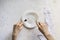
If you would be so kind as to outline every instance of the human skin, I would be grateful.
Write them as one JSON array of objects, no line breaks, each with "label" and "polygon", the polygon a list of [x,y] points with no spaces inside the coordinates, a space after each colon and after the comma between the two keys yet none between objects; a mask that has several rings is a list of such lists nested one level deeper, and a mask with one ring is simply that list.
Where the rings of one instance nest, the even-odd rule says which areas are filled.
[{"label": "human skin", "polygon": [[54,40],[54,39],[48,30],[48,28],[47,24],[43,23],[37,22],[37,26],[40,32],[44,35],[47,40]]},{"label": "human skin", "polygon": [[[54,39],[50,33],[49,33],[47,25],[44,23],[36,22],[37,26],[38,26],[38,30],[44,35],[47,40],[54,40]],[[18,23],[14,25],[13,30],[12,36],[12,40],[16,40],[18,35],[21,30],[23,26],[23,23],[22,22],[18,22]]]},{"label": "human skin", "polygon": [[22,28],[23,24],[22,22],[19,22],[13,25],[13,27],[12,38],[12,40],[16,40],[18,35]]}]

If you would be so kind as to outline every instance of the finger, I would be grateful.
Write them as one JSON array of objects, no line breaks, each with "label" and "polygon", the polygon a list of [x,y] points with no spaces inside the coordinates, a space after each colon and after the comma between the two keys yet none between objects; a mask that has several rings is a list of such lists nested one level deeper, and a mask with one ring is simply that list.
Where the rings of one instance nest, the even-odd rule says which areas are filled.
[{"label": "finger", "polygon": [[21,21],[20,25],[22,26],[23,24]]},{"label": "finger", "polygon": [[39,26],[39,22],[36,22],[37,26]]},{"label": "finger", "polygon": [[39,24],[42,28],[42,24],[40,23]]},{"label": "finger", "polygon": [[37,24],[39,30],[42,32],[42,31],[41,28],[42,30],[41,24],[39,21]]},{"label": "finger", "polygon": [[20,27],[24,24],[22,22],[18,22],[17,25],[19,27]]},{"label": "finger", "polygon": [[21,22],[17,25],[22,26],[24,24]]},{"label": "finger", "polygon": [[40,22],[37,23],[38,28],[42,28],[40,24]]},{"label": "finger", "polygon": [[42,28],[43,27],[47,25],[45,23],[41,23]]},{"label": "finger", "polygon": [[19,23],[18,30],[21,30],[22,28],[23,23],[21,23],[23,22]]}]

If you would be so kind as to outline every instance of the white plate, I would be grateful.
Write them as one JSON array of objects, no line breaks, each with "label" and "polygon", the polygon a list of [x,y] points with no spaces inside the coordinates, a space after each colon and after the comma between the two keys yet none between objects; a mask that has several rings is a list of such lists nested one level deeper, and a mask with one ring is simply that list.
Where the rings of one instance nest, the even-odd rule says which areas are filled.
[{"label": "white plate", "polygon": [[36,27],[36,22],[38,18],[38,17],[37,13],[31,12],[26,13],[24,16],[23,14],[22,20],[24,24],[25,27],[28,28],[32,28]]}]

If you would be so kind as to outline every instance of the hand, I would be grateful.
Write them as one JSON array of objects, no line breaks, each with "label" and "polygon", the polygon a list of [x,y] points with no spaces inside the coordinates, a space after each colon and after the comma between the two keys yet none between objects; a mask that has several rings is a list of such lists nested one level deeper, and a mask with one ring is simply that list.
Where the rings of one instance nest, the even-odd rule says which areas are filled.
[{"label": "hand", "polygon": [[22,22],[18,22],[18,23],[14,25],[13,30],[12,36],[12,40],[16,40],[18,34],[22,28],[23,23]]},{"label": "hand", "polygon": [[38,28],[41,32],[41,33],[45,34],[49,34],[49,33],[48,29],[47,24],[38,22],[37,24]]},{"label": "hand", "polygon": [[18,23],[14,25],[16,26],[18,30],[22,29],[23,23],[22,22],[18,22]]},{"label": "hand", "polygon": [[49,33],[47,24],[38,22],[37,24],[38,28],[41,32],[46,38],[48,40],[54,40],[54,39],[50,33]]},{"label": "hand", "polygon": [[14,35],[16,35],[20,32],[18,31],[21,31],[23,24],[22,22],[19,22],[15,24],[14,25],[13,29]]}]

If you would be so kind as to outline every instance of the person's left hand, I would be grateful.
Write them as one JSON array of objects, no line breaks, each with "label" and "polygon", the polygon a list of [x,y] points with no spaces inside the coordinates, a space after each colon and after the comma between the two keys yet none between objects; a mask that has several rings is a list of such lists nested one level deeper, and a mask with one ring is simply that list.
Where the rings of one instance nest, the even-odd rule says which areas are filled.
[{"label": "person's left hand", "polygon": [[23,22],[19,22],[15,24],[15,25],[18,30],[21,30],[23,25]]}]

